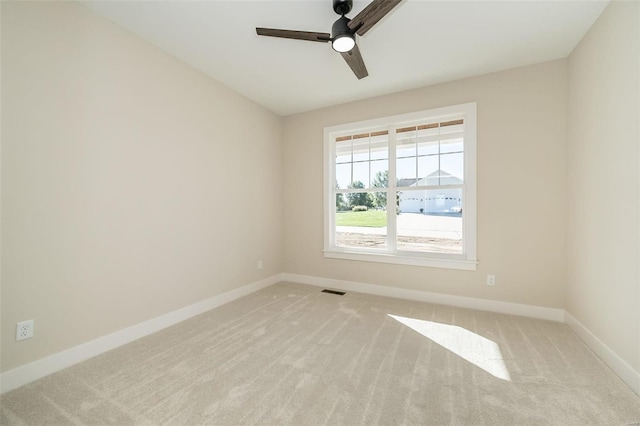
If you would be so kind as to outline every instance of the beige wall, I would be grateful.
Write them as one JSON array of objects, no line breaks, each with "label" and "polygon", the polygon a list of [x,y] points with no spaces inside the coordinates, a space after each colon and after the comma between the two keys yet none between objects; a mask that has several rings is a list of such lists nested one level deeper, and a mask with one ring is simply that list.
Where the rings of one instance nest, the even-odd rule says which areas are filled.
[{"label": "beige wall", "polygon": [[[1,372],[280,272],[287,272],[472,297],[559,308],[565,308],[635,369],[640,371],[640,175],[638,3],[612,3],[569,58],[280,118],[75,3],[2,3],[2,23],[1,281]],[[323,258],[322,131],[323,127],[468,102],[478,102],[478,270],[473,272]],[[35,318],[35,338],[15,343],[15,322]],[[495,288],[484,284],[489,272],[498,278]],[[264,259],[265,269],[256,270],[257,259]]]},{"label": "beige wall", "polygon": [[[2,268],[2,372],[282,271],[281,231],[282,119],[77,4],[56,2],[16,3],[2,2]],[[15,322],[35,318],[35,338],[15,343]],[[257,271],[257,259],[264,259],[264,270]]]},{"label": "beige wall", "polygon": [[[284,121],[284,185],[285,193],[284,268],[286,272],[412,289],[558,308],[563,308],[565,273],[565,163],[567,84],[567,64],[565,59],[380,97],[287,117]],[[328,126],[475,101],[477,105],[478,134],[477,139],[478,162],[477,167],[478,209],[477,249],[479,264],[476,272],[330,259],[323,258],[323,127]],[[494,288],[485,284],[488,273],[496,274],[497,283]]]},{"label": "beige wall", "polygon": [[569,57],[569,75],[570,81],[567,167],[568,197],[567,235],[568,239],[568,279],[565,309],[637,371],[640,372],[640,206],[640,134],[639,130],[640,112],[639,102],[640,96],[640,5],[636,2],[615,2],[610,4]]}]

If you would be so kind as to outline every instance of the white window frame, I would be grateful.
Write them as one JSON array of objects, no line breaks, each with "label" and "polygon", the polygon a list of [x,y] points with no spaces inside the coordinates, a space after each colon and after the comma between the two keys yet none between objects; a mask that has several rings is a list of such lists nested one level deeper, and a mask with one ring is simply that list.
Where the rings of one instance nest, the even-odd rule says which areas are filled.
[{"label": "white window frame", "polygon": [[[477,265],[476,250],[476,235],[477,231],[476,214],[476,136],[477,132],[476,111],[476,102],[427,110],[423,111],[328,127],[324,129],[324,256],[328,258],[378,262],[466,270],[476,270]],[[395,203],[387,203],[387,228],[388,240],[393,243],[386,249],[348,248],[335,246],[335,227],[336,207],[334,190],[335,182],[335,139],[341,135],[367,132],[373,130],[388,129],[389,139],[389,176],[395,176],[396,150],[395,129],[420,121],[445,121],[453,118],[464,118],[464,181],[463,185],[464,206],[462,215],[463,225],[463,254],[452,254],[397,251],[395,247],[396,231]],[[397,190],[395,180],[389,178],[389,195]]]}]

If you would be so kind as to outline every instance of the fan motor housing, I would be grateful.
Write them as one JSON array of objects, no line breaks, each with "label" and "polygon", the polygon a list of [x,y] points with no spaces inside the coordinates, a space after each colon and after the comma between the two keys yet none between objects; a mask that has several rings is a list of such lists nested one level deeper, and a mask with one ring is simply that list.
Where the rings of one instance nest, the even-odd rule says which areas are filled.
[{"label": "fan motor housing", "polygon": [[353,1],[351,0],[333,0],[333,8],[335,12],[336,13],[340,15],[344,15],[348,14],[351,10],[353,5]]},{"label": "fan motor housing", "polygon": [[343,16],[335,21],[332,27],[332,38],[335,39],[339,38],[341,36],[347,35],[351,35],[351,31],[348,26],[349,18]]}]

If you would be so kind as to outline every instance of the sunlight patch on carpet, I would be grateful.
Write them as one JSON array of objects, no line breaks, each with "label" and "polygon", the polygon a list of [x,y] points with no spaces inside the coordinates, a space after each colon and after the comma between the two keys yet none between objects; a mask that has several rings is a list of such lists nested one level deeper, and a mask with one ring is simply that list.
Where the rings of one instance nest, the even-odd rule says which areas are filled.
[{"label": "sunlight patch on carpet", "polygon": [[417,332],[497,378],[510,381],[510,375],[504,361],[498,345],[494,342],[462,327],[423,320],[388,314],[388,316]]}]

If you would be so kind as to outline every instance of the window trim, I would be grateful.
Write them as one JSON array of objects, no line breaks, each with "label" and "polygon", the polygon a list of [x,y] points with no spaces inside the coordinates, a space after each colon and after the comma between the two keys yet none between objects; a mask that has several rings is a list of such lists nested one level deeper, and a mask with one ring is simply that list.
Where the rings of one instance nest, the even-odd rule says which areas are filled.
[{"label": "window trim", "polygon": [[[323,194],[324,226],[324,257],[361,261],[366,261],[467,270],[477,270],[476,245],[477,222],[476,215],[476,184],[477,104],[472,102],[463,104],[398,115],[327,127],[324,128],[323,170],[324,174]],[[344,248],[335,246],[335,203],[332,184],[335,172],[335,162],[333,158],[335,137],[349,132],[353,133],[370,131],[374,128],[388,128],[390,140],[394,136],[396,129],[412,122],[427,120],[443,120],[448,116],[462,116],[464,120],[464,182],[463,241],[464,249],[462,255],[401,251],[396,251],[395,246],[389,248],[396,252],[383,252],[376,250]],[[389,153],[389,173],[395,175],[395,153]],[[395,202],[391,206],[387,205],[387,212],[395,212]],[[397,187],[391,183],[395,192]]]}]

